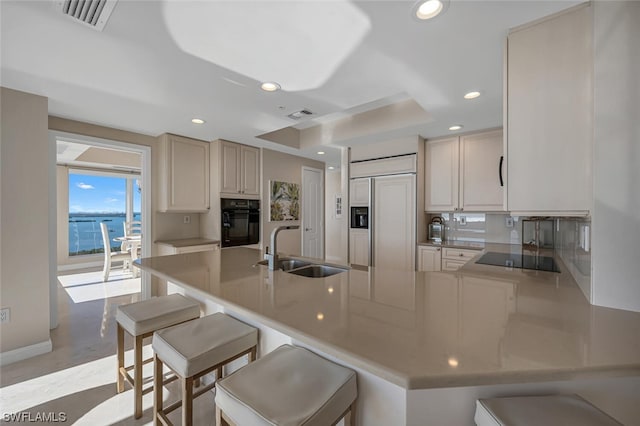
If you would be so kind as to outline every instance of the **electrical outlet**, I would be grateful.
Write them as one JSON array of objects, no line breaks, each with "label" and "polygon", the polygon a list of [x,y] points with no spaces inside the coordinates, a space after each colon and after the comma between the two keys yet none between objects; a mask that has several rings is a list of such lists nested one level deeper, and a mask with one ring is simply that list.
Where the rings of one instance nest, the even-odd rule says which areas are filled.
[{"label": "electrical outlet", "polygon": [[183,223],[186,224],[190,224],[191,220],[190,215],[185,215],[183,218]]},{"label": "electrical outlet", "polygon": [[0,323],[9,323],[10,321],[10,308],[2,308],[0,311]]},{"label": "electrical outlet", "polygon": [[513,217],[509,216],[505,218],[505,226],[509,228],[512,228],[514,226],[514,222]]},{"label": "electrical outlet", "polygon": [[463,226],[467,224],[466,218],[465,216],[461,216],[459,221],[460,225],[462,225]]}]

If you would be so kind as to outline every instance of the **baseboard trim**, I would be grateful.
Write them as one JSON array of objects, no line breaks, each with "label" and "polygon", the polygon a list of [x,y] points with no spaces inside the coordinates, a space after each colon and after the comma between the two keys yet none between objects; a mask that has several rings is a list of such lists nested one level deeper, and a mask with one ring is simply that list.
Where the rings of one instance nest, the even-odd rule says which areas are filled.
[{"label": "baseboard trim", "polygon": [[13,350],[0,353],[0,366],[4,366],[16,362],[47,353],[52,351],[52,342],[50,338],[45,341]]}]

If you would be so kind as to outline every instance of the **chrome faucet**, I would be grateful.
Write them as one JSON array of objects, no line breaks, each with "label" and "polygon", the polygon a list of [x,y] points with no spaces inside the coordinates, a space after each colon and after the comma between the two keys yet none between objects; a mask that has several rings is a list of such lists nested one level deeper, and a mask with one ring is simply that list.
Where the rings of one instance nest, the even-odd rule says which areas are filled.
[{"label": "chrome faucet", "polygon": [[274,229],[271,234],[270,243],[271,253],[267,255],[268,262],[268,266],[269,270],[275,270],[278,266],[277,241],[277,235],[280,231],[285,230],[292,230],[299,229],[299,226],[295,225],[288,225],[284,226],[279,226]]}]

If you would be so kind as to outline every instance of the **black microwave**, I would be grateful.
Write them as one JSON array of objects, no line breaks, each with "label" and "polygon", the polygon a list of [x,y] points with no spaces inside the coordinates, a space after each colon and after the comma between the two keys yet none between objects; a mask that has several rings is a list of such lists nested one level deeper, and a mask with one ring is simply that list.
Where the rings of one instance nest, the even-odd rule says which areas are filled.
[{"label": "black microwave", "polygon": [[368,229],[369,225],[368,214],[369,207],[351,207],[351,228]]}]

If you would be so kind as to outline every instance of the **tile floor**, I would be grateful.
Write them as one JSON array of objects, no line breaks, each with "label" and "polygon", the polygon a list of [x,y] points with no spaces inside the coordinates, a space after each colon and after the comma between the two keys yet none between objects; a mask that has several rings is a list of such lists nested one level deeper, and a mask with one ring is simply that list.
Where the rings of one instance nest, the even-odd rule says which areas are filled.
[{"label": "tile floor", "polygon": [[[153,392],[146,394],[143,399],[144,416],[137,420],[133,418],[133,394],[130,386],[126,384],[126,392],[116,394],[116,330],[114,317],[117,305],[138,301],[140,294],[140,280],[120,273],[111,273],[108,283],[102,283],[100,272],[60,277],[58,289],[59,326],[50,332],[53,348],[52,352],[0,368],[0,420],[7,413],[30,412],[33,418],[36,413],[65,413],[66,424],[89,425],[152,425]],[[194,425],[215,425],[214,393],[210,392],[194,400]],[[165,399],[170,402],[179,398],[179,385],[177,381],[166,386]],[[126,338],[126,363],[132,359],[132,343],[130,338]],[[152,383],[152,363],[145,365],[145,382]],[[180,424],[181,409],[177,409],[169,417],[174,423]],[[145,348],[145,356],[151,354],[150,340]]]}]

